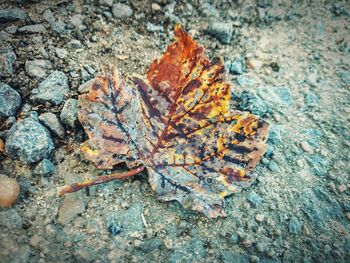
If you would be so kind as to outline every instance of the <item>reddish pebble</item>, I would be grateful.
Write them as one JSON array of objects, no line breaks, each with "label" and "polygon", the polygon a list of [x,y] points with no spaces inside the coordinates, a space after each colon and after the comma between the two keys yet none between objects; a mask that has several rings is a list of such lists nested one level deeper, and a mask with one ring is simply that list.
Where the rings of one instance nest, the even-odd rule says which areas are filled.
[{"label": "reddish pebble", "polygon": [[341,193],[343,193],[347,188],[348,187],[344,184],[342,184],[338,186],[338,191]]},{"label": "reddish pebble", "polygon": [[11,207],[17,199],[19,194],[20,189],[18,184],[16,180],[8,177],[4,175],[0,175],[0,207]]}]

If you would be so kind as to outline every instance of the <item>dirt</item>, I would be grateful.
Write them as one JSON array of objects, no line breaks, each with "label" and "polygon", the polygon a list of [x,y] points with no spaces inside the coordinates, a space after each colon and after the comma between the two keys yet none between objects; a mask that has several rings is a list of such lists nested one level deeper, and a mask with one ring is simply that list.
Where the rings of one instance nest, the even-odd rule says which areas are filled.
[{"label": "dirt", "polygon": [[[7,83],[21,94],[23,106],[16,118],[30,111],[59,113],[64,105],[35,105],[29,100],[32,89],[41,81],[27,76],[24,65],[27,60],[46,59],[52,63],[53,69],[63,71],[69,78],[70,92],[65,98],[77,98],[79,86],[87,80],[82,77],[80,70],[89,66],[95,70],[89,79],[107,71],[113,64],[125,75],[145,73],[150,63],[161,54],[172,39],[172,31],[176,21],[181,22],[194,39],[203,45],[210,57],[221,56],[228,62],[241,58],[245,69],[243,74],[228,73],[227,78],[231,84],[233,96],[232,105],[240,109],[250,110],[264,118],[271,126],[267,153],[256,169],[259,178],[253,185],[243,191],[225,199],[226,218],[209,219],[198,213],[186,210],[176,202],[160,202],[149,186],[145,172],[129,180],[117,181],[87,189],[66,197],[57,197],[57,187],[109,172],[99,170],[83,158],[78,145],[87,138],[79,124],[76,128],[66,127],[66,136],[62,139],[54,136],[55,150],[49,158],[55,166],[55,173],[49,177],[33,175],[34,164],[26,165],[5,155],[0,163],[0,173],[17,179],[21,188],[20,198],[11,209],[0,209],[0,262],[7,262],[227,262],[350,262],[350,171],[349,160],[350,66],[349,3],[345,1],[286,2],[262,1],[214,1],[212,5],[220,16],[206,16],[205,1],[176,2],[172,13],[167,0],[157,2],[160,9],[152,7],[152,1],[126,1],[133,11],[132,17],[118,19],[102,13],[111,10],[95,1],[44,1],[38,2],[16,1],[2,1],[0,8],[18,7],[26,11],[28,16],[25,20],[0,24],[1,31],[12,25],[21,26],[40,23],[46,27],[47,33],[26,34],[14,33],[0,46],[13,48],[17,56],[13,77],[2,77],[1,81]],[[206,30],[214,20],[233,23],[234,33],[230,44],[223,44]],[[50,9],[55,18],[66,23],[67,32],[61,35],[55,34],[43,17],[43,11]],[[81,13],[83,27],[69,26],[72,16]],[[163,26],[164,32],[148,32],[147,22]],[[73,39],[79,39],[84,48],[70,49],[66,44]],[[58,58],[55,48],[64,48],[69,52],[65,58]],[[0,125],[2,132],[10,128]]]}]

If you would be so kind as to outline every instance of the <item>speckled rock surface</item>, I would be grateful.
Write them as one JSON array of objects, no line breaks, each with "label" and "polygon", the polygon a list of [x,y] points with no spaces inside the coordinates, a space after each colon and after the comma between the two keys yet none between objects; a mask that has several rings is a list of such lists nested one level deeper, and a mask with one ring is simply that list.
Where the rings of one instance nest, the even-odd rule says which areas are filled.
[{"label": "speckled rock surface", "polygon": [[13,125],[9,131],[8,136],[6,140],[5,147],[7,154],[13,159],[18,159],[24,163],[30,164],[41,160],[46,157],[51,153],[54,148],[54,145],[49,132],[46,128],[36,121],[31,118],[28,118],[24,120]]}]

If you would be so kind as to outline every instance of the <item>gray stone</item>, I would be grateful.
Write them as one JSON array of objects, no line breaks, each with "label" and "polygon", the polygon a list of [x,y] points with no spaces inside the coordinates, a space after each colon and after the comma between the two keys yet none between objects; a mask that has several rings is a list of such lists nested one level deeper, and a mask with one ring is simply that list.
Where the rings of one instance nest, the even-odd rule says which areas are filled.
[{"label": "gray stone", "polygon": [[65,103],[61,112],[60,117],[62,123],[72,128],[75,128],[76,125],[78,120],[78,101],[75,99],[67,99]]},{"label": "gray stone", "polygon": [[26,73],[31,77],[35,78],[36,79],[41,79],[46,77],[47,75],[47,71],[52,68],[52,65],[50,61],[46,60],[36,59],[37,60],[27,61],[26,60],[25,67]]},{"label": "gray stone", "polygon": [[258,208],[262,202],[262,198],[255,192],[253,191],[248,195],[247,199],[250,204],[255,208]]},{"label": "gray stone", "polygon": [[0,43],[4,43],[8,41],[9,39],[10,41],[11,36],[10,34],[3,30],[1,31],[0,32]]},{"label": "gray stone", "polygon": [[8,209],[1,211],[0,212],[0,226],[5,227],[6,227],[9,229],[13,229],[20,228],[22,225],[23,221],[22,219],[14,208],[10,208],[12,209]]},{"label": "gray stone", "polygon": [[230,72],[237,75],[240,75],[244,73],[244,70],[243,59],[239,58],[241,59],[237,59],[232,62],[231,61]]},{"label": "gray stone", "polygon": [[53,15],[50,9],[48,9],[44,11],[43,16],[46,21],[47,21],[50,26],[51,30],[55,33],[59,35],[63,35],[65,32],[65,23],[62,21],[56,19]]},{"label": "gray stone", "polygon": [[28,25],[18,28],[18,32],[21,33],[25,34],[42,33],[46,32],[46,31],[45,27],[41,24],[36,24],[34,25]]},{"label": "gray stone", "polygon": [[7,117],[15,115],[21,104],[21,98],[20,94],[8,85],[2,82],[0,82],[0,117]]},{"label": "gray stone", "polygon": [[14,25],[12,25],[8,27],[7,26],[6,31],[11,34],[15,34],[17,31],[18,27]]},{"label": "gray stone", "polygon": [[163,26],[155,25],[149,22],[148,21],[146,29],[147,31],[152,33],[155,32],[162,32],[164,31],[164,27]]},{"label": "gray stone", "polygon": [[290,233],[295,234],[299,234],[301,231],[301,224],[298,219],[294,216],[292,216],[290,220],[288,228]]},{"label": "gray stone", "polygon": [[78,91],[81,94],[88,93],[90,90],[93,84],[94,82],[95,84],[95,79],[92,79],[84,83],[79,86]]},{"label": "gray stone", "polygon": [[40,163],[36,165],[33,171],[33,174],[38,175],[46,176],[50,176],[55,170],[55,166],[47,159],[45,157]]},{"label": "gray stone", "polygon": [[221,259],[223,263],[249,263],[249,256],[245,254],[242,255],[238,254],[234,254],[233,252],[227,251],[223,251],[221,254]]},{"label": "gray stone", "polygon": [[201,8],[201,12],[204,16],[211,17],[219,17],[220,15],[217,9],[212,5],[208,3],[203,3],[205,4],[202,4]]},{"label": "gray stone", "polygon": [[270,125],[270,127],[268,141],[269,142],[275,145],[279,145],[282,144],[282,137],[281,132],[282,134],[283,129],[281,125]]},{"label": "gray stone", "polygon": [[231,41],[233,35],[233,31],[232,24],[229,23],[215,22],[211,24],[208,29],[208,33],[218,39],[221,43],[225,44],[229,44]]},{"label": "gray stone", "polygon": [[44,113],[39,116],[39,121],[48,128],[52,132],[56,135],[61,138],[64,138],[65,134],[65,130],[59,119],[54,113],[48,112],[46,113]]},{"label": "gray stone", "polygon": [[39,84],[37,88],[33,89],[31,99],[32,100],[37,103],[44,103],[49,102],[55,104],[53,105],[58,105],[62,103],[64,99],[64,97],[69,91],[68,79],[66,75],[62,72],[58,71],[54,71],[43,81]]},{"label": "gray stone", "polygon": [[99,4],[105,6],[112,7],[113,3],[113,0],[99,0]]},{"label": "gray stone", "polygon": [[10,8],[8,9],[0,10],[0,21],[1,23],[6,22],[16,21],[20,20],[24,20],[27,16],[26,12],[25,11],[18,8]]},{"label": "gray stone", "polygon": [[68,53],[69,52],[65,49],[61,48],[55,48],[55,52],[58,58],[59,58],[63,59],[67,57]]},{"label": "gray stone", "polygon": [[49,132],[46,128],[36,121],[31,118],[28,118],[24,120],[13,125],[9,131],[7,139],[5,144],[5,148],[10,158],[14,159],[18,159],[24,163],[29,164],[37,162],[48,156],[54,150],[54,145]]},{"label": "gray stone", "polygon": [[8,77],[13,75],[13,65],[17,59],[16,54],[11,50],[2,49],[1,51],[0,49],[0,77]]},{"label": "gray stone", "polygon": [[68,48],[73,49],[82,49],[84,47],[82,43],[78,40],[76,39],[74,39],[70,41],[67,44]]},{"label": "gray stone", "polygon": [[152,252],[152,251],[160,249],[164,244],[164,241],[162,239],[158,238],[154,238],[150,240],[148,240],[145,242],[144,242],[140,248],[143,252],[148,253]]},{"label": "gray stone", "polygon": [[131,234],[137,232],[143,233],[144,229],[144,228],[141,215],[142,213],[142,205],[139,203],[135,203],[128,209],[124,211],[117,211],[109,216],[122,228],[122,234]]},{"label": "gray stone", "polygon": [[119,3],[115,3],[112,8],[112,12],[114,17],[117,18],[126,18],[132,16],[133,12],[130,6],[125,4]]}]

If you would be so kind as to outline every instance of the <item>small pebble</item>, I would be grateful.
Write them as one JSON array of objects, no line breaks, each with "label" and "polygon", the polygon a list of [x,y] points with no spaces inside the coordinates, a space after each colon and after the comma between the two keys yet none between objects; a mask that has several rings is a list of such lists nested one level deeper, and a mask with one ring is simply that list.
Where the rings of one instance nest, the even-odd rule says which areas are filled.
[{"label": "small pebble", "polygon": [[347,186],[344,184],[342,184],[338,186],[338,191],[341,193],[343,193],[345,190],[346,192]]},{"label": "small pebble", "polygon": [[264,215],[262,214],[257,214],[255,217],[256,221],[259,222],[263,222],[264,220]]},{"label": "small pebble", "polygon": [[258,256],[251,256],[250,258],[250,262],[253,263],[258,263],[260,260]]},{"label": "small pebble", "polygon": [[304,141],[300,143],[301,148],[306,152],[311,153],[313,151],[312,147],[307,143],[309,142]]},{"label": "small pebble", "polygon": [[10,178],[4,175],[0,175],[0,207],[7,208],[7,207],[11,207],[17,199],[19,194],[20,189],[18,184],[16,180],[12,178]]},{"label": "small pebble", "polygon": [[162,9],[161,8],[160,5],[156,3],[152,3],[151,6],[151,7],[154,11],[158,11]]},{"label": "small pebble", "polygon": [[248,248],[252,247],[252,241],[250,240],[244,240],[243,243],[244,247]]},{"label": "small pebble", "polygon": [[347,211],[346,216],[348,219],[349,221],[350,219],[350,212],[348,212]]}]

